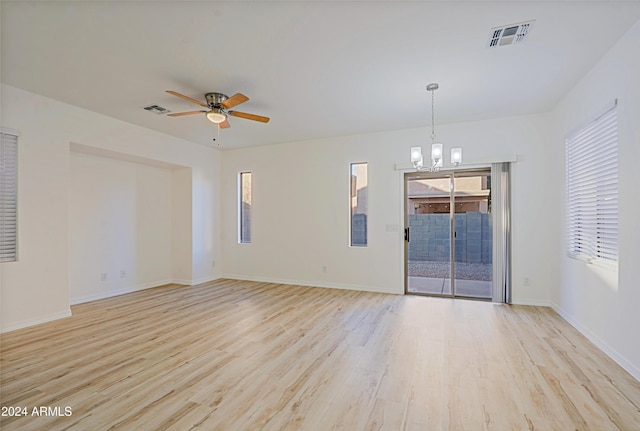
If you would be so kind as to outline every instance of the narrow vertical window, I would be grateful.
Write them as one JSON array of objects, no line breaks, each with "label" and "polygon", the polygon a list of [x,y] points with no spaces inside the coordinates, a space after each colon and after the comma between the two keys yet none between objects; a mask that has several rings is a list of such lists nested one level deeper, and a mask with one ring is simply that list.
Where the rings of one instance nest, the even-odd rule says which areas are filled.
[{"label": "narrow vertical window", "polygon": [[351,246],[367,246],[367,227],[368,205],[368,175],[366,162],[351,163],[350,168],[350,241]]},{"label": "narrow vertical window", "polygon": [[239,243],[251,243],[251,218],[252,196],[252,176],[251,172],[241,172],[239,176]]},{"label": "narrow vertical window", "polygon": [[18,165],[17,140],[17,136],[9,133],[1,133],[0,148],[0,262],[12,262],[17,261],[17,172]]}]

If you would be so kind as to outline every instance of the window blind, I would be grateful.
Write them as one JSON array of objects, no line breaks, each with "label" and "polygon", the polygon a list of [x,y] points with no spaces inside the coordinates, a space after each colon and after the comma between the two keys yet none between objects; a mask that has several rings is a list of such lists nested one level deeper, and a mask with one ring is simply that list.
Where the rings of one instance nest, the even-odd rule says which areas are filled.
[{"label": "window blind", "polygon": [[1,133],[0,150],[0,262],[9,262],[17,260],[17,136],[6,133]]},{"label": "window blind", "polygon": [[597,259],[613,262],[618,261],[618,173],[617,128],[617,106],[615,105],[599,117],[566,139],[566,169],[568,240],[568,250],[569,256],[591,262]]}]

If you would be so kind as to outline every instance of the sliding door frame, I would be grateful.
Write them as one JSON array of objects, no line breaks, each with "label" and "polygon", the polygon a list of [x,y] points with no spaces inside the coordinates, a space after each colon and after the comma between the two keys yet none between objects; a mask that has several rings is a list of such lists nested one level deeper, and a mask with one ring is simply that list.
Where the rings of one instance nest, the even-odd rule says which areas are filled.
[{"label": "sliding door frame", "polygon": [[456,296],[455,283],[455,198],[454,179],[457,178],[482,174],[491,176],[491,192],[494,199],[500,200],[498,205],[493,206],[491,215],[493,244],[492,249],[492,277],[491,298],[492,302],[511,303],[511,290],[510,269],[511,262],[510,237],[510,194],[509,163],[494,163],[484,166],[476,166],[472,168],[444,169],[438,172],[405,172],[403,176],[403,215],[405,236],[404,241],[404,294],[417,294],[409,291],[409,243],[411,233],[409,229],[408,184],[410,180],[448,177],[450,186],[450,270],[451,294],[439,294],[417,293],[419,295],[440,297],[473,299],[474,298]]}]

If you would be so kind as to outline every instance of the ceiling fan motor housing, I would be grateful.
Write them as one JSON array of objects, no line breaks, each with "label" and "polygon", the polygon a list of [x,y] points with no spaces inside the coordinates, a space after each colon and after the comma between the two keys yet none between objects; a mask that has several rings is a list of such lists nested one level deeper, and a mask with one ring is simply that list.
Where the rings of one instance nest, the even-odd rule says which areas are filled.
[{"label": "ceiling fan motor housing", "polygon": [[207,103],[208,107],[212,109],[222,109],[223,107],[221,104],[228,99],[228,96],[224,94],[212,92],[213,93],[206,93],[205,96]]}]

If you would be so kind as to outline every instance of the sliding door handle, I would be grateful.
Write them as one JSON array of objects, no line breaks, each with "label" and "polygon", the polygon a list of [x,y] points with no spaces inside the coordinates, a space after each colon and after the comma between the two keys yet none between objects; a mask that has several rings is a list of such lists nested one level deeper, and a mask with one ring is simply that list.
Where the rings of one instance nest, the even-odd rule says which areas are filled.
[{"label": "sliding door handle", "polygon": [[404,240],[408,242],[410,242],[410,228],[408,227],[407,226],[404,230]]}]

